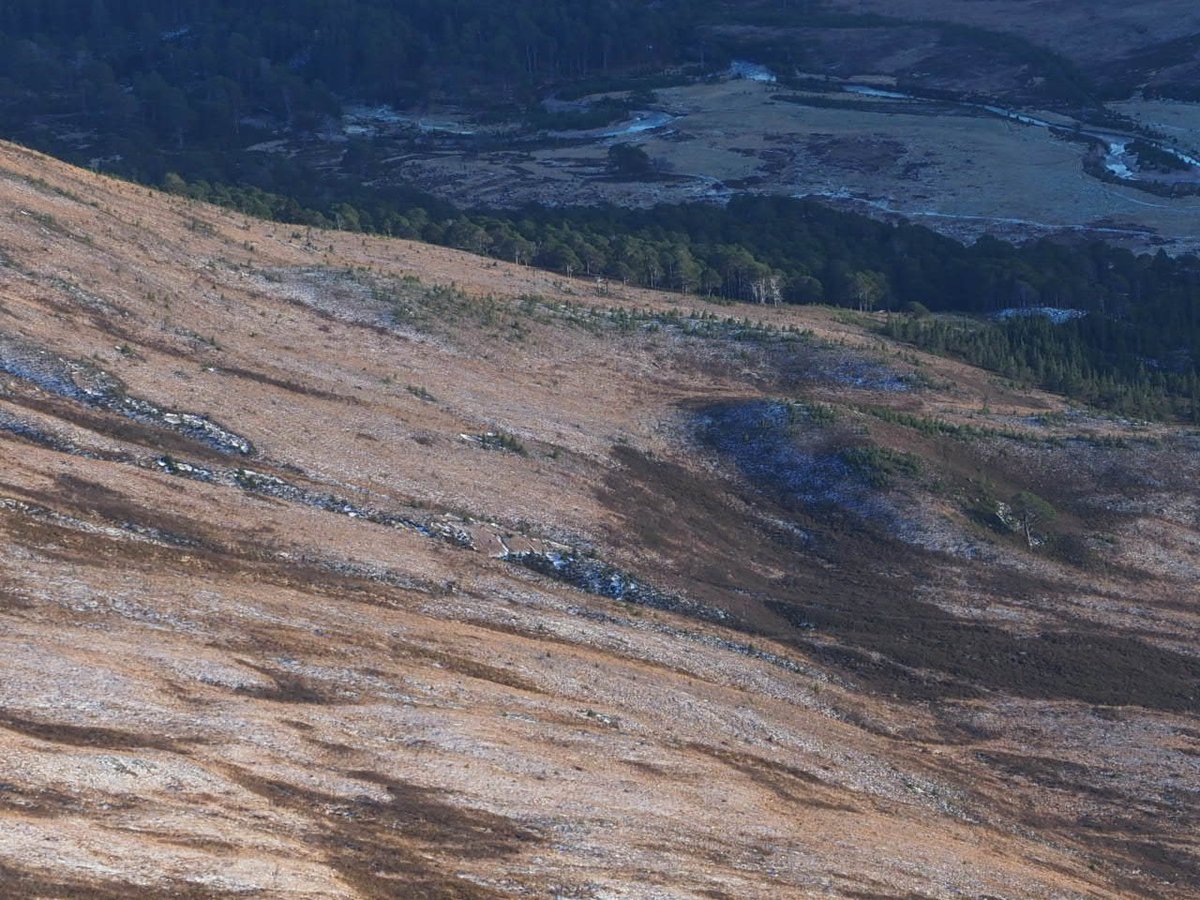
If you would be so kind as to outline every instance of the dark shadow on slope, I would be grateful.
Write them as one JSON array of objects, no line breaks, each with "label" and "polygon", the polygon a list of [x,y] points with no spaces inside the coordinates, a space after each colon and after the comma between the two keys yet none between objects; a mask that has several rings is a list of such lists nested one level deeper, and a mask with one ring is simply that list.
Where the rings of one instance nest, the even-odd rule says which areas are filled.
[{"label": "dark shadow on slope", "polygon": [[338,699],[322,686],[296,673],[256,665],[245,659],[239,659],[240,664],[255,671],[268,678],[274,683],[270,686],[262,685],[240,685],[233,690],[238,694],[277,703],[322,705],[338,703]]},{"label": "dark shadow on slope", "polygon": [[[739,426],[763,421],[761,406],[731,418],[740,430],[713,443],[741,477],[730,483],[620,446],[613,451],[622,468],[608,476],[602,499],[623,518],[625,530],[613,535],[613,543],[667,560],[664,578],[681,585],[695,600],[730,612],[741,628],[791,642],[878,692],[923,700],[1001,692],[1036,699],[1068,699],[1103,705],[1137,705],[1159,710],[1188,711],[1199,708],[1200,661],[1132,638],[1102,633],[1092,623],[1068,621],[1054,631],[1034,636],[1017,635],[996,626],[963,619],[917,597],[933,566],[956,561],[900,542],[888,534],[889,512],[881,513],[884,527],[863,514],[877,509],[866,493],[828,465],[813,467],[811,454],[790,452],[770,431],[764,446]],[[1072,587],[1012,572],[978,570],[976,580],[998,595],[1072,591]],[[712,428],[713,416],[707,416],[702,427]]]},{"label": "dark shadow on slope", "polygon": [[195,738],[173,738],[99,726],[88,726],[42,721],[0,710],[0,728],[40,740],[75,747],[88,747],[121,751],[154,749],[158,750],[183,751],[189,743],[196,743]]},{"label": "dark shadow on slope", "polygon": [[326,854],[326,861],[361,898],[452,898],[456,900],[490,900],[507,894],[453,875],[454,860],[495,860],[514,855],[541,838],[536,832],[506,817],[456,804],[439,791],[395,781],[372,772],[354,771],[347,775],[383,787],[388,800],[330,795],[254,774],[243,769],[231,768],[227,774],[244,788],[270,801],[272,805],[303,817],[309,824],[298,837],[307,845]]},{"label": "dark shadow on slope", "polygon": [[181,900],[220,900],[220,898],[245,897],[245,891],[223,891],[212,887],[176,882],[163,886],[150,887],[131,883],[104,879],[64,878],[15,867],[0,861],[0,897],[24,900],[62,900],[66,898],[85,898],[89,900],[159,900],[164,897],[177,898]]},{"label": "dark shadow on slope", "polygon": [[[601,497],[623,520],[609,540],[641,559],[635,570],[650,573],[709,605],[736,611],[736,626],[786,642],[874,693],[921,703],[1002,694],[1037,699],[1091,702],[1109,707],[1131,705],[1176,712],[1196,710],[1200,662],[1133,638],[1099,631],[1092,623],[1064,620],[1056,631],[1034,636],[1014,634],[990,624],[965,620],[919,598],[934,569],[972,564],[902,544],[833,503],[810,506],[743,477],[729,480],[618,446],[613,454],[622,467],[610,473]],[[1149,807],[1114,796],[1106,779],[1087,779],[1066,767],[1053,771],[1033,760],[1026,775],[1042,790],[1063,790],[1097,810],[1096,822],[1048,820],[1043,825],[1073,836],[1104,857],[1125,857],[1131,866],[1180,885],[1188,882],[1197,867],[1190,849],[1162,839],[1165,834],[1191,833],[1175,824],[1190,798],[1173,805],[1166,797]],[[1071,594],[1074,585],[1002,570],[971,569],[981,591],[1003,596]],[[932,740],[987,740],[990,736],[957,723]],[[767,484],[787,483],[786,472]]]},{"label": "dark shadow on slope", "polygon": [[823,511],[827,514],[850,513],[870,525],[895,531],[901,524],[897,512],[844,458],[839,448],[818,438],[802,445],[795,439],[797,430],[819,433],[819,429],[803,429],[804,423],[797,421],[797,408],[784,402],[755,400],[714,404],[697,411],[696,433],[702,443],[732,462],[748,481],[786,507]]}]

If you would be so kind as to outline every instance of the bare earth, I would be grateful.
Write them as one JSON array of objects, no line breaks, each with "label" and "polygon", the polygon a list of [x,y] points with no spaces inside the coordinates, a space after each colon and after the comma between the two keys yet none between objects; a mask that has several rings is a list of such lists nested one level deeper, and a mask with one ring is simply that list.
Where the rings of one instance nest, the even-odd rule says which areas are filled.
[{"label": "bare earth", "polygon": [[[751,309],[631,290],[600,296],[591,285],[423,245],[262,223],[92,175],[9,145],[0,146],[0,878],[2,897],[979,897],[1192,897],[1200,872],[1200,728],[1197,711],[1200,483],[1194,435],[1072,412],[1057,397],[1007,388],[980,372],[883,343],[858,322],[824,309]],[[809,502],[778,486],[712,434],[728,411],[775,397],[836,411],[836,427],[815,418],[795,439],[819,457],[826,442],[872,440],[921,457],[926,475],[876,492]],[[1035,552],[974,522],[963,506],[985,470],[995,484],[1036,484],[1089,553],[1083,563]],[[614,600],[512,562],[521,552],[603,560],[673,600]],[[969,442],[937,438],[869,413],[880,408],[1017,434]],[[733,84],[706,128],[767,97],[756,85]],[[1049,167],[1065,149],[1016,135],[1013,146]],[[816,111],[778,108],[786,115],[835,140],[840,130]],[[727,153],[731,169],[758,164],[699,137],[696,155]],[[914,127],[910,157],[925,159],[938,142]]]}]

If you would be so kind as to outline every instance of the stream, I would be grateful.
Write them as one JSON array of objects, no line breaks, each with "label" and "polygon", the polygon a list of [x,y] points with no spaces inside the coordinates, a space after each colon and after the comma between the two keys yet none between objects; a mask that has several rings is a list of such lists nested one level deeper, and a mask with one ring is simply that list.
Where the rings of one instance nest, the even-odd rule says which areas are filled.
[{"label": "stream", "polygon": [[[976,112],[981,112],[1027,126],[1075,134],[1100,143],[1107,149],[1104,161],[1105,169],[1120,180],[1135,181],[1139,175],[1133,167],[1135,154],[1130,153],[1129,146],[1135,139],[1168,154],[1200,173],[1200,160],[1160,140],[1149,137],[1095,130],[1079,122],[1073,125],[1057,124],[1041,118],[994,104],[951,100],[937,100],[861,84],[831,82],[831,86],[855,95],[915,103],[946,104]],[[643,133],[665,126],[680,117],[663,112],[646,110],[637,112],[628,120],[610,128],[577,133],[607,139]],[[777,76],[765,66],[744,60],[735,60],[730,67],[730,76],[768,84],[777,84]]]},{"label": "stream", "polygon": [[[900,100],[917,103],[936,103],[949,104],[960,108],[985,112],[989,114],[1028,126],[1073,133],[1103,143],[1107,149],[1105,168],[1115,176],[1123,180],[1137,180],[1137,174],[1130,166],[1129,144],[1136,138],[1131,135],[1124,135],[1098,131],[1080,125],[1076,127],[1053,123],[1043,119],[997,105],[948,100],[933,100],[900,92],[880,89],[863,85],[842,83],[840,87],[843,91],[863,96]],[[1200,160],[1156,139],[1138,135],[1136,139],[1174,157],[1192,168],[1200,170]]]}]

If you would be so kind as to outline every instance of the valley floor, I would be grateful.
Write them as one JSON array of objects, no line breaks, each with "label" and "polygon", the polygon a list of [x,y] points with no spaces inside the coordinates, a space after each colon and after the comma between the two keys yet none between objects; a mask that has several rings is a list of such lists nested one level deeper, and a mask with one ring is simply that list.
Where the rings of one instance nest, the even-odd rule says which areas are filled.
[{"label": "valley floor", "polygon": [[[1104,167],[1097,145],[1063,139],[1062,134],[960,105],[843,93],[835,85],[826,93],[791,90],[747,78],[666,88],[657,92],[660,110],[626,122],[627,135],[601,129],[564,143],[513,139],[507,148],[465,152],[451,143],[440,149],[401,136],[391,152],[386,127],[377,134],[384,159],[374,177],[381,184],[416,185],[463,208],[488,207],[511,208],[533,203],[551,206],[611,203],[624,206],[723,200],[740,192],[818,198],[867,215],[904,218],[968,242],[984,234],[1020,240],[1059,234],[1103,239],[1141,251],[1197,252],[1200,196],[1163,197],[1118,180],[1095,177]],[[1200,140],[1194,104],[1132,101],[1115,106],[1123,114],[1171,140],[1185,154]],[[631,142],[644,149],[664,174],[648,180],[614,178],[607,168],[607,149],[617,142]],[[318,143],[307,150],[314,162],[334,163],[342,145]],[[1053,112],[1031,111],[1033,116],[1071,130],[1075,122]],[[292,153],[297,149],[277,141],[262,152]],[[1181,178],[1195,186],[1200,173],[1194,169]]]}]

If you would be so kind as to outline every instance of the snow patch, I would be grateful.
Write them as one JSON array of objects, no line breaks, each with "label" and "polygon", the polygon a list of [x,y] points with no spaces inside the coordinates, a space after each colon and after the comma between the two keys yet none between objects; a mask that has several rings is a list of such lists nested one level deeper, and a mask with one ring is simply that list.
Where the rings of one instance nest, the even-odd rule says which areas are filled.
[{"label": "snow patch", "polygon": [[740,78],[761,83],[768,83],[772,84],[778,81],[777,76],[768,68],[759,64],[743,60],[734,60],[730,67],[730,75],[734,78]]},{"label": "snow patch", "polygon": [[359,136],[373,134],[385,128],[414,128],[423,133],[438,133],[465,136],[475,135],[475,131],[461,123],[446,119],[418,117],[405,114],[387,105],[357,106],[348,107],[343,116],[343,130],[346,134]]},{"label": "snow patch", "polygon": [[639,111],[630,119],[615,128],[601,132],[600,137],[610,138],[643,133],[663,127],[679,117],[660,111]]},{"label": "snow patch", "polygon": [[909,100],[915,99],[910,95],[899,92],[885,90],[864,85],[854,84],[847,84],[842,86],[844,91],[864,96],[879,98]]},{"label": "snow patch", "polygon": [[1105,159],[1105,168],[1116,177],[1126,180],[1131,180],[1135,177],[1133,172],[1126,163],[1128,142],[1124,141],[1113,141],[1108,146],[1108,153]]},{"label": "snow patch", "polygon": [[993,317],[999,321],[1006,321],[1017,318],[1043,317],[1058,325],[1086,316],[1087,312],[1083,310],[1042,306],[1044,307],[1007,308],[996,312]]},{"label": "snow patch", "polygon": [[128,395],[119,379],[89,363],[63,358],[11,336],[0,334],[0,372],[26,381],[47,392],[92,408],[105,409],[136,421],[174,431],[226,454],[249,456],[255,452],[250,441],[218,425],[206,417],[182,411],[164,409],[149,401]]},{"label": "snow patch", "polygon": [[731,616],[725,611],[649,585],[640,581],[628,573],[601,561],[570,552],[528,550],[519,552],[506,552],[498,558],[565,583],[585,593],[716,622],[728,622]]}]

